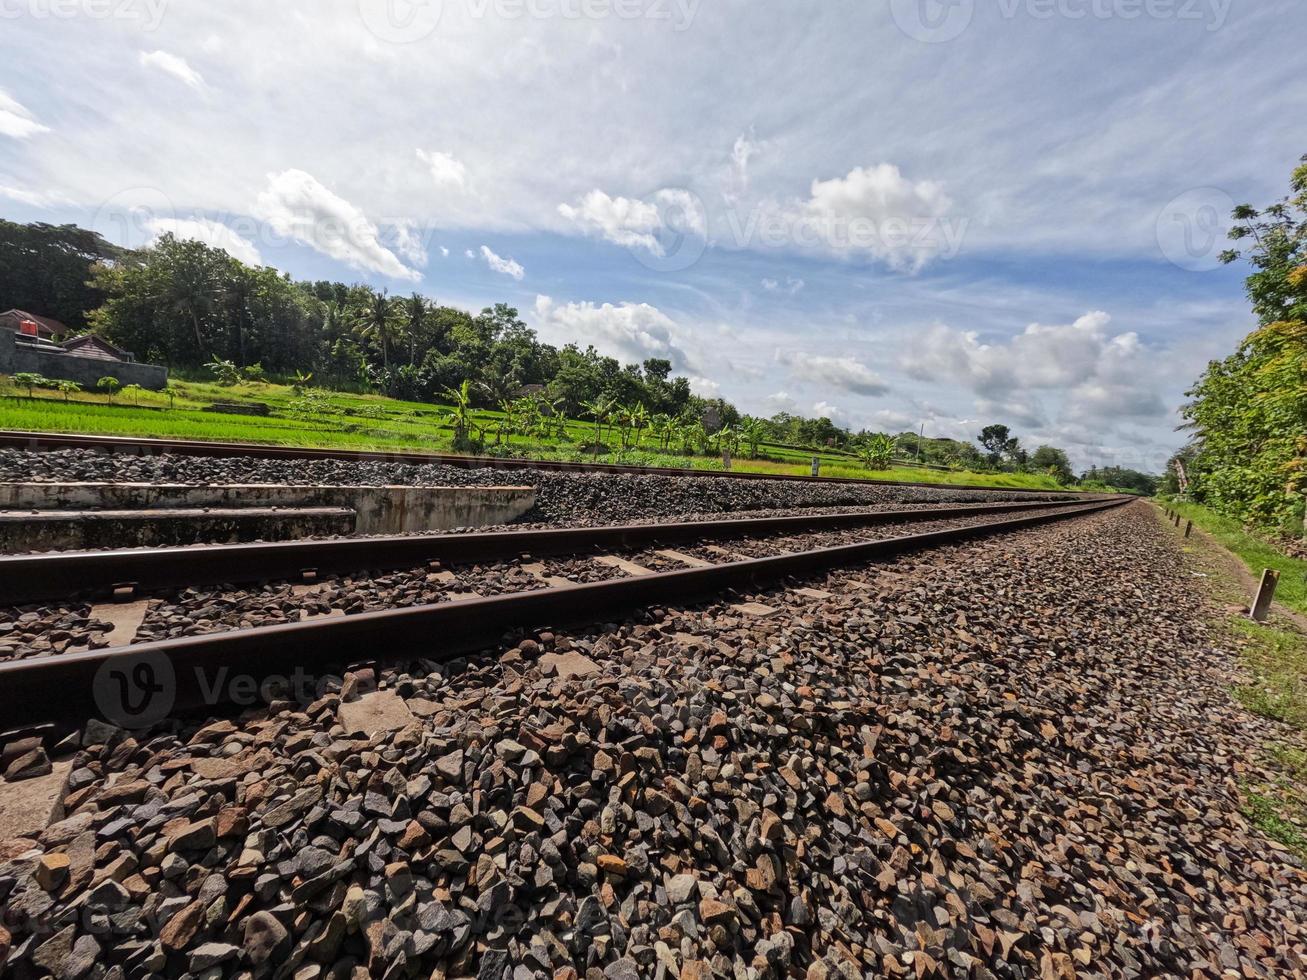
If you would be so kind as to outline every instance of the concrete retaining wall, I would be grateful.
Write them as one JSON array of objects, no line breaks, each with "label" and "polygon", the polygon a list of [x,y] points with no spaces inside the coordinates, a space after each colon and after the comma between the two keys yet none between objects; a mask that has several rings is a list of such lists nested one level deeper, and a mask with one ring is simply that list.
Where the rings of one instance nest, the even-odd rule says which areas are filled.
[{"label": "concrete retaining wall", "polygon": [[27,513],[0,512],[0,553],[16,553],[77,549],[183,546],[198,543],[228,543],[296,540],[314,536],[347,535],[353,531],[356,516],[351,509],[335,507],[299,508],[270,508],[250,507],[238,509],[200,509],[174,508],[149,511],[132,510],[78,511],[68,510]]},{"label": "concrete retaining wall", "polygon": [[161,390],[167,385],[168,375],[167,369],[161,366],[131,362],[107,361],[68,354],[34,349],[16,342],[16,335],[10,330],[0,329],[0,374],[10,375],[26,372],[36,373],[50,379],[76,381],[93,392],[100,377],[113,376],[123,385],[136,384],[148,390]]},{"label": "concrete retaining wall", "polygon": [[422,487],[400,486],[368,487],[253,485],[201,486],[116,483],[0,483],[0,511],[98,510],[151,510],[176,508],[305,507],[347,507],[356,512],[354,534],[386,534],[441,530],[506,523],[521,517],[535,505],[536,491],[530,487]]}]

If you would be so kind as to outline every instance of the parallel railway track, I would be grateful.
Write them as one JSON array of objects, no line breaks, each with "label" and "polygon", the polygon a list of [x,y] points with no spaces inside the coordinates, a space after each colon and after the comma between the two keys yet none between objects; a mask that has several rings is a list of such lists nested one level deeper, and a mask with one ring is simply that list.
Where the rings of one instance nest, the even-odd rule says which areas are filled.
[{"label": "parallel railway track", "polygon": [[539,557],[580,554],[775,534],[848,529],[1038,510],[1078,503],[1040,501],[990,504],[976,504],[710,521],[432,535],[413,535],[263,543],[53,553],[0,557],[0,595],[13,604],[85,595],[127,594],[177,586],[312,578],[334,572],[409,568],[431,563],[451,564],[511,559],[524,554]]},{"label": "parallel railway track", "polygon": [[[229,699],[231,689],[218,680],[240,675],[256,680],[305,674],[322,678],[355,666],[419,660],[444,661],[492,647],[514,632],[611,621],[648,605],[699,601],[732,590],[759,589],[791,577],[1020,530],[1042,524],[1096,513],[1127,503],[1132,497],[1045,506],[1037,513],[870,541],[605,581],[363,613],[348,616],[140,643],[122,647],[0,663],[0,731],[29,731],[49,726],[70,725],[134,700],[122,695],[135,683],[145,692],[166,691],[169,714],[215,707]],[[558,547],[565,546],[568,534],[603,532],[647,535],[652,542],[662,540],[653,533],[688,534],[683,524],[566,532],[511,532],[560,535]],[[451,535],[426,539],[427,546],[441,539],[492,537]],[[871,515],[825,515],[827,521],[847,516],[864,519]],[[923,519],[923,511],[893,512]],[[462,547],[479,547],[469,540]]]},{"label": "parallel railway track", "polygon": [[[40,451],[75,449],[142,455],[170,454],[205,457],[246,457],[270,459],[322,459],[352,462],[378,462],[415,465],[437,464],[466,469],[531,470],[558,472],[760,480],[791,482],[812,482],[809,476],[713,471],[688,469],[470,456],[393,451],[389,452],[287,447],[275,445],[34,432],[6,430],[0,432],[0,448]],[[1028,489],[947,483],[878,480],[838,477],[819,477],[823,483],[910,487],[956,491],[973,490],[1029,494],[1036,493],[1072,499],[1084,496],[1070,491],[1033,491]]]}]

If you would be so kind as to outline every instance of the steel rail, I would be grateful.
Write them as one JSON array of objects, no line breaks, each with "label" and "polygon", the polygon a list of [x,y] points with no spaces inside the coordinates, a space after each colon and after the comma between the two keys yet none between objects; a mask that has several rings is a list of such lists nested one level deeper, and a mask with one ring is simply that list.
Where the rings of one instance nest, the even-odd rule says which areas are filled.
[{"label": "steel rail", "polygon": [[239,456],[276,459],[324,459],[358,462],[384,462],[416,465],[437,464],[467,469],[489,468],[499,470],[532,469],[544,472],[566,472],[758,480],[908,487],[962,491],[985,491],[1055,495],[1077,497],[1076,491],[1050,491],[963,484],[881,480],[841,477],[818,477],[623,465],[422,453],[402,451],[375,451],[290,447],[264,444],[86,435],[6,430],[0,432],[0,447],[38,451],[65,449],[88,449],[143,455],[166,453],[205,457]]},{"label": "steel rail", "polygon": [[537,557],[585,553],[596,549],[633,550],[655,544],[664,545],[760,535],[889,525],[1078,505],[1084,501],[1050,501],[962,505],[916,509],[616,526],[430,535],[411,535],[262,543],[63,552],[0,557],[0,596],[9,604],[107,594],[129,587],[132,592],[179,586],[305,578],[303,574],[409,568],[431,563],[454,564],[515,558],[525,554]]},{"label": "steel rail", "polygon": [[782,579],[1036,526],[1120,507],[1128,499],[1114,499],[1043,514],[701,568],[550,589],[143,643],[125,647],[0,663],[0,731],[28,730],[58,723],[74,723],[105,713],[105,701],[144,671],[149,691],[165,691],[168,714],[215,707],[236,697],[229,679],[331,675],[353,665],[421,659],[445,661],[496,645],[515,631],[607,622],[653,604],[695,602],[731,589],[756,589]]}]

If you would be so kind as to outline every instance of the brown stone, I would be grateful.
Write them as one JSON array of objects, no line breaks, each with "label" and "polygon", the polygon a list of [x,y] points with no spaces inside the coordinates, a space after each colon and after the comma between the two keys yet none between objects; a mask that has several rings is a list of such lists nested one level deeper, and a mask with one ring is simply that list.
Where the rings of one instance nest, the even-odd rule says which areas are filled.
[{"label": "brown stone", "polygon": [[65,853],[49,853],[42,856],[33,871],[33,876],[39,886],[47,892],[55,891],[68,878],[70,861],[69,856]]}]

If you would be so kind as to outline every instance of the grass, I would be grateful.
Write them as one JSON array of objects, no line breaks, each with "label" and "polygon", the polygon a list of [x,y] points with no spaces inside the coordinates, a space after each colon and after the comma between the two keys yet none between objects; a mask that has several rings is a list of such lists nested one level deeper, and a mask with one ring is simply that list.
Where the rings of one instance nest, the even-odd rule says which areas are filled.
[{"label": "grass", "polygon": [[1230,621],[1233,637],[1252,673],[1252,682],[1239,686],[1235,692],[1240,701],[1254,713],[1307,731],[1307,637],[1272,625],[1258,624],[1241,617]]},{"label": "grass", "polygon": [[[38,388],[31,397],[0,376],[0,429],[268,444],[297,447],[451,453],[454,431],[444,417],[448,407],[365,394],[316,391],[307,396],[285,385],[251,382],[229,387],[210,382],[174,380],[171,394],[144,391],[117,395],[111,404],[100,393],[82,392],[69,396]],[[821,460],[821,475],[828,477],[976,485],[1042,490],[1063,490],[1050,476],[1029,474],[946,472],[899,467],[881,471],[871,471],[839,451],[806,452],[789,447],[763,445],[760,459],[734,457],[733,471],[777,475],[808,475],[813,454]],[[492,431],[486,446],[487,454],[582,462],[595,458],[581,447],[594,441],[594,424],[570,419],[566,424],[568,440],[529,441],[519,435],[496,447]],[[598,462],[722,470],[721,457],[665,452],[647,445],[599,454]],[[219,414],[202,410],[215,402],[260,402],[270,407],[269,416]],[[473,414],[478,425],[492,427],[502,413],[480,410]]]},{"label": "grass", "polygon": [[[1238,614],[1223,617],[1214,624],[1230,645],[1238,651],[1249,680],[1235,686],[1231,694],[1251,713],[1276,721],[1285,727],[1285,739],[1261,746],[1262,761],[1273,774],[1266,780],[1240,782],[1241,812],[1268,837],[1307,859],[1307,752],[1303,747],[1307,742],[1307,637],[1283,619],[1260,624]],[[1254,540],[1237,526],[1196,505],[1170,504],[1234,553],[1254,570],[1259,562],[1273,568],[1270,558],[1292,563],[1296,560],[1277,554],[1266,542]],[[1201,564],[1216,599],[1232,608],[1245,607],[1250,598],[1225,557],[1201,541],[1185,542],[1185,551]],[[1243,545],[1246,554],[1229,545],[1225,538]]]},{"label": "grass", "polygon": [[1307,614],[1307,561],[1289,556],[1276,549],[1273,544],[1246,529],[1236,521],[1217,514],[1202,505],[1168,500],[1167,505],[1207,533],[1241,560],[1255,576],[1259,577],[1265,568],[1277,569],[1281,574],[1276,593],[1276,601],[1298,612]]}]

